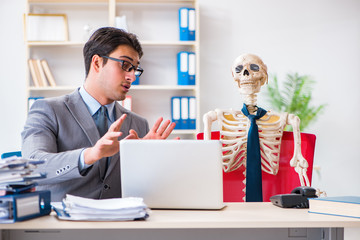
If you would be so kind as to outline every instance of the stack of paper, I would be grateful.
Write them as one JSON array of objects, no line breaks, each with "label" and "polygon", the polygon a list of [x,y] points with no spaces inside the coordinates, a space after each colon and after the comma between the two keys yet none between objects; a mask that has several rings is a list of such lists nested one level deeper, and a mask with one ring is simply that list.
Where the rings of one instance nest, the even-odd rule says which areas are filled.
[{"label": "stack of paper", "polygon": [[37,184],[33,180],[44,178],[46,177],[46,173],[34,173],[34,168],[35,170],[38,164],[42,164],[46,161],[43,160],[27,159],[20,157],[14,156],[9,157],[0,160],[0,195],[4,195],[10,193],[18,193],[29,190]]},{"label": "stack of paper", "polygon": [[56,212],[59,219],[68,220],[93,221],[119,221],[140,220],[148,218],[148,208],[144,202],[142,198],[122,198],[102,199],[98,200],[80,197],[75,196],[67,194],[62,202],[56,202],[52,203],[53,208]]}]

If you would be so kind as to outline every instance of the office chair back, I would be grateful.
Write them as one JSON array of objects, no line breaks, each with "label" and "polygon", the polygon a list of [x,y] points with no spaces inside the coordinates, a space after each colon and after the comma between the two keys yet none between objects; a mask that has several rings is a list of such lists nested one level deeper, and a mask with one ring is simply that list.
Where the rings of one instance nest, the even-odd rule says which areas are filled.
[{"label": "office chair back", "polygon": [[8,158],[6,157],[16,156],[21,157],[22,155],[21,156],[21,151],[15,151],[13,152],[6,152],[1,154],[1,159]]},{"label": "office chair back", "polygon": [[[292,158],[294,147],[293,133],[284,131],[281,144],[279,171],[277,175],[272,175],[262,171],[263,195],[263,201],[269,202],[270,197],[274,195],[290,193],[294,188],[300,186],[299,175],[295,172],[294,168],[290,166],[290,159]],[[224,198],[224,202],[242,202],[245,195],[243,191],[244,187],[245,187],[243,182],[244,178],[243,172],[246,170],[242,167],[232,172],[223,172]],[[309,166],[307,172],[308,177],[311,185],[314,153],[315,148],[316,136],[313,134],[301,133],[301,147],[303,156],[308,162]],[[211,139],[217,140],[220,139],[220,131],[215,131],[211,133]],[[199,133],[196,139],[203,139],[203,133]]]}]

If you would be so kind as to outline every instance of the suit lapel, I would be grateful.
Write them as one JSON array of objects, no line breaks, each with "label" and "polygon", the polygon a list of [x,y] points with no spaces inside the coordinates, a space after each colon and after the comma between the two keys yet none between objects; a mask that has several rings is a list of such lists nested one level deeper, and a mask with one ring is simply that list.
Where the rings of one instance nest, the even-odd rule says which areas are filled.
[{"label": "suit lapel", "polygon": [[[100,136],[95,123],[79,92],[79,88],[73,92],[73,93],[69,94],[67,99],[65,99],[64,103],[68,109],[71,113],[75,120],[84,132],[93,147],[100,138]],[[104,175],[106,158],[101,159],[94,164],[94,167],[99,169],[100,178]]]},{"label": "suit lapel", "polygon": [[64,103],[67,107],[68,109],[71,113],[75,120],[82,129],[86,135],[90,142],[93,147],[100,137],[96,127],[95,123],[78,91],[80,89],[76,89],[73,93],[69,94],[67,99],[65,99]]}]

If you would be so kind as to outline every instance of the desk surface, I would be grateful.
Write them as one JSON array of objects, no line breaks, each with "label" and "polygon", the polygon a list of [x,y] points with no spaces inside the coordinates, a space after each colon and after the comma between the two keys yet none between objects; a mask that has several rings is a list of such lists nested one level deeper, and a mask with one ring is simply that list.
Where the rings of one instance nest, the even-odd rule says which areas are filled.
[{"label": "desk surface", "polygon": [[285,209],[277,207],[268,202],[266,203],[228,203],[224,209],[220,210],[152,210],[149,218],[145,221],[113,222],[90,222],[68,221],[58,220],[54,212],[50,215],[22,222],[18,222],[13,224],[0,224],[0,229],[185,229],[228,228],[316,228],[329,227],[360,228],[360,219],[332,216],[308,213],[308,209]]}]

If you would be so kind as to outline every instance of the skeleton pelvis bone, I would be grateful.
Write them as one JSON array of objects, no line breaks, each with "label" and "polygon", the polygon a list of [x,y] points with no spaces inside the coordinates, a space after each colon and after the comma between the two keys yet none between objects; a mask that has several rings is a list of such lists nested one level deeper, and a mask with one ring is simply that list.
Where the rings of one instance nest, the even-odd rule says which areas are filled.
[{"label": "skeleton pelvis bone", "polygon": [[[294,153],[292,158],[289,163],[295,170],[299,174],[300,184],[309,186],[310,184],[306,173],[308,165],[301,152],[300,124],[300,120],[297,116],[287,113],[277,113],[270,110],[261,118],[256,121],[259,131],[259,137],[261,157],[261,166],[262,170],[270,174],[277,174],[279,167],[281,140],[285,126],[292,125],[294,136]],[[243,166],[246,168],[246,161],[247,139],[250,126],[250,121],[241,111],[230,109],[224,110],[220,109],[216,109],[205,114],[203,118],[204,124],[204,139],[210,139],[212,123],[216,121],[220,126],[221,141],[223,145],[223,168],[225,172],[233,171]],[[257,93],[259,93],[261,88],[268,80],[267,68],[260,58],[252,54],[244,54],[235,59],[232,69],[232,73],[235,83],[243,97],[248,110],[250,114],[256,113],[257,107]]]}]

